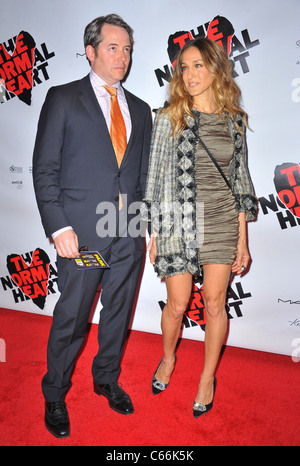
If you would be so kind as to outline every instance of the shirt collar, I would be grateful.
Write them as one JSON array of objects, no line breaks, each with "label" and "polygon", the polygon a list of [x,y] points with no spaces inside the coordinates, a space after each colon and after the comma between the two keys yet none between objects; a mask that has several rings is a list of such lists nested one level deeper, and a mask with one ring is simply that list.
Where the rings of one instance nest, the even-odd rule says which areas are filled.
[{"label": "shirt collar", "polygon": [[[108,85],[102,78],[91,69],[90,74],[90,78],[92,86],[99,91],[107,92],[103,87],[104,85]],[[123,95],[123,90],[120,81],[111,86],[111,87],[115,87],[117,88],[117,92]]]}]

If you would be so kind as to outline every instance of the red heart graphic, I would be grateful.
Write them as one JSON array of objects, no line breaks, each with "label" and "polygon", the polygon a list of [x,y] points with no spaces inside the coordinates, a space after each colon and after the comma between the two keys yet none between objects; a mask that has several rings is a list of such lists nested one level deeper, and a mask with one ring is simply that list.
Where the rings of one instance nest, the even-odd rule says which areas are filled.
[{"label": "red heart graphic", "polygon": [[210,22],[206,37],[216,42],[223,47],[227,55],[229,55],[231,51],[232,41],[233,36],[235,31],[233,26],[230,21],[226,18],[221,16],[217,16]]},{"label": "red heart graphic", "polygon": [[21,255],[13,254],[7,257],[7,268],[15,284],[20,288],[22,292],[30,298],[40,309],[44,308],[48,290],[49,268],[50,260],[46,252],[38,248],[33,252],[30,266],[27,265]]},{"label": "red heart graphic", "polygon": [[35,46],[36,44],[32,36],[27,31],[21,31],[16,38],[16,43],[14,51],[12,55],[10,55],[3,44],[0,44],[0,76],[1,82],[7,91],[18,96],[19,99],[28,105],[31,105],[31,95],[33,84],[33,67],[35,60]]}]

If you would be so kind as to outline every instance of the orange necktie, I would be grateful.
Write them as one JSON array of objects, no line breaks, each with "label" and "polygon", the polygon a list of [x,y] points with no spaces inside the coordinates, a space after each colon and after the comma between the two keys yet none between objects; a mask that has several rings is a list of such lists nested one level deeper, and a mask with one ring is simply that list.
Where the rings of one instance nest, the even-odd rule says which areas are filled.
[{"label": "orange necktie", "polygon": [[111,139],[115,152],[117,160],[118,166],[120,167],[127,145],[126,129],[124,120],[118,103],[117,94],[117,90],[115,87],[103,86],[109,93],[111,97],[110,102],[111,114],[111,118],[110,133]]}]

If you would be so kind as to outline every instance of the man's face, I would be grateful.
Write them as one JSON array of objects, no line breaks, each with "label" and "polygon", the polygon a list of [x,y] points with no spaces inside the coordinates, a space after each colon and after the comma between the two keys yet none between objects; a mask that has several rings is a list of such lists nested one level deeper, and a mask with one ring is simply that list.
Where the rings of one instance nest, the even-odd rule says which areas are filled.
[{"label": "man's face", "polygon": [[110,86],[123,79],[127,71],[130,62],[131,48],[129,36],[127,32],[124,28],[108,24],[104,24],[102,28],[102,40],[99,45],[97,51],[90,45],[86,47],[86,53],[91,65],[93,71],[97,74]]}]

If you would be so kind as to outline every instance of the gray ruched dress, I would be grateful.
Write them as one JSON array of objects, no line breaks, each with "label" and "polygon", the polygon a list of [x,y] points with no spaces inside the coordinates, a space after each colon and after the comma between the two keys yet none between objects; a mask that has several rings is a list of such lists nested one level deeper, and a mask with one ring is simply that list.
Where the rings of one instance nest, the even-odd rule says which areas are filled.
[{"label": "gray ruched dress", "polygon": [[[199,262],[201,265],[208,264],[232,264],[236,255],[239,228],[238,215],[234,196],[202,145],[198,143],[197,148],[195,165],[197,192],[197,203],[200,207],[197,211],[197,223],[199,247]],[[228,166],[233,156],[234,148],[232,140],[228,130],[228,126],[227,121],[223,121],[217,114],[213,114],[201,113],[200,136],[222,169],[228,179]]]}]

